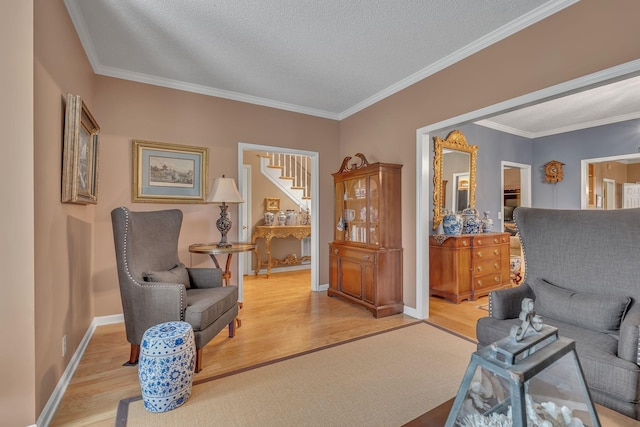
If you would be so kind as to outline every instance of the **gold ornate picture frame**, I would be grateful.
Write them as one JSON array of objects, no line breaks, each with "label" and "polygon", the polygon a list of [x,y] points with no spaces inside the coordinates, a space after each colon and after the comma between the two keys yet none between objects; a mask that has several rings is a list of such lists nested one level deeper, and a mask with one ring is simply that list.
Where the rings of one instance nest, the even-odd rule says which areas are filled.
[{"label": "gold ornate picture frame", "polygon": [[208,161],[208,148],[204,147],[189,146],[158,142],[138,140],[133,140],[132,145],[133,172],[132,197],[132,202],[167,203],[204,203],[206,198]]},{"label": "gold ornate picture frame", "polygon": [[86,204],[97,204],[98,168],[98,148],[100,128],[79,95],[67,94],[66,99],[64,137],[63,146],[62,185],[61,199],[62,203]]},{"label": "gold ornate picture frame", "polygon": [[267,211],[279,211],[280,209],[280,199],[278,198],[266,198],[264,199],[265,209]]}]

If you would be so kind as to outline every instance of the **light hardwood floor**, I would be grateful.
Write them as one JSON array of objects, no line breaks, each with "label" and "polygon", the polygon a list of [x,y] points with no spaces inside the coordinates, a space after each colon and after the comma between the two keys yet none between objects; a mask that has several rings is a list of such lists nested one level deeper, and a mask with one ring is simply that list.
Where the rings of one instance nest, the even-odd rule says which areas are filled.
[{"label": "light hardwood floor", "polygon": [[[244,305],[240,312],[242,324],[233,339],[227,338],[226,329],[204,348],[203,369],[194,379],[202,379],[360,336],[416,321],[416,319],[402,314],[376,319],[365,309],[338,298],[327,297],[326,292],[310,292],[310,275],[308,270],[272,274],[269,279],[259,276],[245,276]],[[129,356],[129,345],[126,340],[123,323],[98,327],[93,336],[51,422],[50,426],[114,426],[118,402],[122,399],[140,395],[136,368],[122,366]],[[430,301],[430,321],[461,334],[475,339],[475,321],[488,314],[478,306],[487,303],[482,299],[457,305],[433,297]]]}]

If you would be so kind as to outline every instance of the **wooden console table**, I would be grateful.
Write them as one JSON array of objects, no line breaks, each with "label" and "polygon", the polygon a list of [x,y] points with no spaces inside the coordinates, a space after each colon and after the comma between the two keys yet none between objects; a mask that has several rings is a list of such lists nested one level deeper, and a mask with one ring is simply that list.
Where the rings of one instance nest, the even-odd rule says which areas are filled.
[{"label": "wooden console table", "polygon": [[[261,268],[266,267],[267,271],[266,277],[268,278],[272,267],[279,264],[290,265],[295,265],[312,258],[308,256],[304,256],[300,258],[294,257],[288,257],[283,260],[272,260],[271,253],[271,240],[275,238],[280,238],[293,237],[300,240],[311,235],[311,225],[292,225],[290,226],[256,226],[252,235],[252,241],[255,247],[254,251],[256,255],[257,263],[254,275],[258,275]],[[265,239],[267,262],[263,263],[257,248],[256,241],[259,237]]]}]

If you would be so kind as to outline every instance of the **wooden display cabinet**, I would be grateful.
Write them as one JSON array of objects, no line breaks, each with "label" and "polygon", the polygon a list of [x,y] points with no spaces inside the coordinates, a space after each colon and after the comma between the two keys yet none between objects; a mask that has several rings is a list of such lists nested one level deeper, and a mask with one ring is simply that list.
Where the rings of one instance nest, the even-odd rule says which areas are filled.
[{"label": "wooden display cabinet", "polygon": [[335,186],[334,240],[330,245],[330,272],[328,296],[339,296],[369,309],[376,318],[403,312],[404,306],[402,298],[403,283],[402,275],[401,182],[401,171],[402,165],[382,163],[369,164],[364,155],[358,153],[356,163],[350,163],[351,157],[345,158],[339,171],[333,174]]}]

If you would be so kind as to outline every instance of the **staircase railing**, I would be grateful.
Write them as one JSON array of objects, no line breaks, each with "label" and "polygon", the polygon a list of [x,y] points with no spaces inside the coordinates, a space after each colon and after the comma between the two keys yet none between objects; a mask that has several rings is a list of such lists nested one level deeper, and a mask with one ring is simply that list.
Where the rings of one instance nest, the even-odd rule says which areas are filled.
[{"label": "staircase railing", "polygon": [[[310,209],[311,195],[311,162],[310,157],[302,155],[278,152],[279,153],[266,153],[261,155],[261,171],[268,178],[299,206]],[[277,170],[275,174],[266,171],[263,169]]]}]

